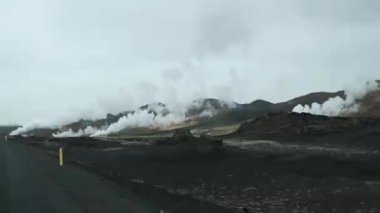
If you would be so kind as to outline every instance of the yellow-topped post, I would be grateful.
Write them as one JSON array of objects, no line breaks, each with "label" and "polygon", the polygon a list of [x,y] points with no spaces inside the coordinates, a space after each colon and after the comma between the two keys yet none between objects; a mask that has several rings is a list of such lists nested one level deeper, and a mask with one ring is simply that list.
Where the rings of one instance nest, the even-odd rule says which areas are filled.
[{"label": "yellow-topped post", "polygon": [[59,151],[59,164],[62,168],[63,164],[63,148],[60,148]]}]

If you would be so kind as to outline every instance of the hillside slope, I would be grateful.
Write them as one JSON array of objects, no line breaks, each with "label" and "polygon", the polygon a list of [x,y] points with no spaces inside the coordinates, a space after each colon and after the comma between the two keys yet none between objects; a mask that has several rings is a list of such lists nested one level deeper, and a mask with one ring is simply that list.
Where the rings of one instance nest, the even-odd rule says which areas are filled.
[{"label": "hillside slope", "polygon": [[[173,130],[186,127],[197,128],[205,128],[207,129],[240,124],[244,122],[264,115],[269,113],[284,112],[291,112],[293,108],[299,104],[323,103],[329,99],[338,96],[344,98],[345,96],[343,91],[333,93],[323,92],[311,93],[285,102],[277,103],[273,103],[259,99],[247,104],[229,103],[216,99],[200,99],[195,101],[186,109],[181,109],[177,112],[173,112],[164,103],[153,103],[142,106],[135,110],[129,110],[116,114],[107,114],[106,118],[95,120],[81,120],[62,126],[59,130],[55,129],[49,130],[50,129],[32,130],[27,135],[40,135],[47,136],[57,132],[71,131],[73,133],[82,131],[89,127],[96,129],[105,129],[111,125],[117,124],[122,118],[126,120],[130,117],[134,117],[136,113],[143,112],[149,115],[154,119],[167,119],[174,116],[178,116],[183,117],[180,122],[174,123],[164,127],[151,126],[144,126],[132,125],[113,132],[112,135],[117,136],[139,134],[137,135],[157,133],[163,131]],[[375,111],[372,106],[368,111]]]}]

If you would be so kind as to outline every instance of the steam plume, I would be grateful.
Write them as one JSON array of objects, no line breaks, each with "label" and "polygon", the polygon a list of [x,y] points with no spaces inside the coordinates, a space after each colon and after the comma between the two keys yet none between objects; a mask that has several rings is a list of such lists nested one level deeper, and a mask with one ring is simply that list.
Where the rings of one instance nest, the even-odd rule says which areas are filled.
[{"label": "steam plume", "polygon": [[53,133],[53,137],[61,138],[66,137],[76,137],[89,136],[99,131],[98,129],[91,126],[87,126],[84,130],[82,129],[78,130],[80,131],[75,132],[71,129],[62,132],[58,132],[54,134]]},{"label": "steam plume", "polygon": [[360,100],[365,97],[368,93],[380,90],[379,82],[375,81],[370,81],[364,84],[356,84],[351,86],[345,90],[346,98],[344,99],[338,96],[338,97],[331,98],[322,104],[314,103],[310,105],[312,106],[307,105],[303,106],[302,105],[298,105],[291,111],[299,113],[309,113],[318,115],[335,116],[346,115],[352,113],[358,112],[360,108]]},{"label": "steam plume", "polygon": [[155,128],[161,128],[166,127],[170,125],[185,122],[186,118],[184,113],[170,113],[165,115],[161,114],[156,115],[152,112],[147,110],[138,110],[132,114],[129,114],[120,118],[117,122],[110,125],[106,129],[97,131],[91,135],[92,137],[101,136],[105,136],[114,133],[116,133],[128,128],[144,127]]},{"label": "steam plume", "polygon": [[24,134],[35,129],[40,129],[44,128],[53,129],[58,127],[58,125],[53,122],[46,121],[39,119],[34,119],[34,120],[18,128],[10,133],[11,136],[20,135]]}]

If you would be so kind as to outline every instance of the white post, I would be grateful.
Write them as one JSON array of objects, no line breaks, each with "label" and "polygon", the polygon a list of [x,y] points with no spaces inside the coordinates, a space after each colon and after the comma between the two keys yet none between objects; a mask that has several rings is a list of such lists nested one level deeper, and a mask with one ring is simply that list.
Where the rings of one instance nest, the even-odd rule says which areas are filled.
[{"label": "white post", "polygon": [[63,164],[63,148],[59,148],[59,164],[62,168]]},{"label": "white post", "polygon": [[9,140],[8,139],[8,136],[5,136],[5,141]]}]

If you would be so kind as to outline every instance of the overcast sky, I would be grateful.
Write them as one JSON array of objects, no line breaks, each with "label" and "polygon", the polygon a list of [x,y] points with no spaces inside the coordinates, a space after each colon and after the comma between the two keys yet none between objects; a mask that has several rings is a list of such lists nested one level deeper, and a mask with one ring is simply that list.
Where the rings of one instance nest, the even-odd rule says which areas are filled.
[{"label": "overcast sky", "polygon": [[0,123],[5,124],[26,122],[35,118],[65,117],[72,119],[78,117],[98,117],[107,112],[117,112],[149,102],[183,103],[196,98],[212,97],[241,102],[250,102],[258,98],[266,99],[274,102],[286,100],[313,91],[336,91],[355,81],[380,78],[380,0],[374,0],[259,0],[103,0],[0,0]]}]

